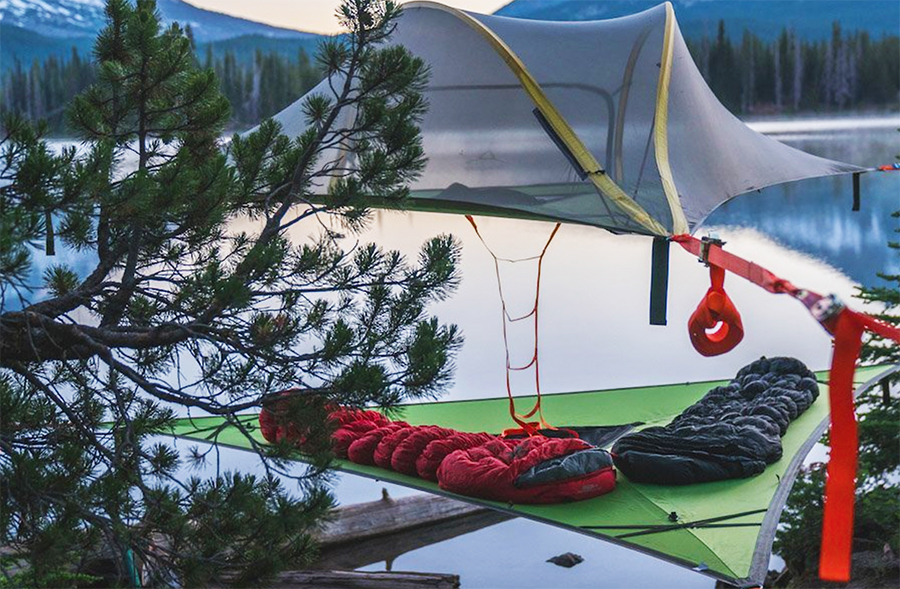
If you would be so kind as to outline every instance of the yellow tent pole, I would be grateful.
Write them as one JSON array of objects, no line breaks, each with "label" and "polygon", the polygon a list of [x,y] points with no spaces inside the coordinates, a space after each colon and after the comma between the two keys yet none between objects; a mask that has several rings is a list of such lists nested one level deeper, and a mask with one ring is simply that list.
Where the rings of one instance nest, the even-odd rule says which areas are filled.
[{"label": "yellow tent pole", "polygon": [[598,190],[615,204],[633,220],[651,233],[658,235],[670,235],[669,231],[650,215],[612,180],[546,95],[541,87],[522,61],[500,37],[485,25],[465,12],[436,2],[426,1],[418,1],[405,4],[405,8],[424,7],[439,10],[454,16],[484,37],[503,60],[518,80],[527,94]]},{"label": "yellow tent pole", "polygon": [[676,22],[673,8],[671,2],[666,2],[666,23],[657,92],[656,110],[654,126],[654,143],[656,162],[672,217],[674,234],[682,234],[690,232],[672,174],[668,154],[668,139],[667,135],[669,88],[673,63],[674,43],[674,35]]}]

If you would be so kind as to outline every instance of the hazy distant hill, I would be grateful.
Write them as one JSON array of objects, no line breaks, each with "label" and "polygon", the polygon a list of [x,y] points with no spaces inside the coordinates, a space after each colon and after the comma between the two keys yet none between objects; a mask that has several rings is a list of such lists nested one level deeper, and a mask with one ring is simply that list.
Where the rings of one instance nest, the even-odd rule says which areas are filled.
[{"label": "hazy distant hill", "polygon": [[[83,55],[88,53],[97,32],[104,24],[104,0],[0,0],[0,68],[9,69],[17,58],[27,65],[35,59],[41,60],[51,55],[68,55],[74,45]],[[214,43],[216,52],[225,51],[230,44],[253,53],[258,46],[265,51],[273,50],[286,55],[295,55],[299,48],[313,49],[320,35],[275,27],[198,8],[180,0],[156,0],[165,22],[177,22],[191,26],[195,38],[202,51],[206,43]]]},{"label": "hazy distant hill", "polygon": [[[766,40],[774,39],[784,27],[793,29],[800,38],[808,40],[825,39],[831,35],[833,22],[838,21],[845,30],[864,30],[877,37],[887,34],[897,35],[900,31],[900,2],[895,0],[673,0],[677,18],[682,31],[687,38],[700,38],[705,34],[711,37],[715,35],[719,19],[723,20],[727,31],[738,37],[745,28]],[[547,20],[589,20],[615,18],[648,9],[661,3],[661,0],[515,0],[500,9],[495,14],[506,16]]]},{"label": "hazy distant hill", "polygon": [[248,63],[254,59],[257,50],[265,54],[274,53],[292,60],[297,58],[299,50],[303,49],[311,60],[314,56],[321,36],[313,36],[308,39],[289,39],[265,37],[260,35],[247,35],[229,39],[198,44],[197,54],[202,62],[207,54],[207,47],[211,47],[215,58],[222,58],[226,53],[232,52],[240,63]]},{"label": "hazy distant hill", "polygon": [[24,67],[29,67],[34,59],[41,61],[52,54],[68,58],[74,46],[82,56],[90,55],[93,38],[86,37],[72,38],[62,38],[45,36],[33,31],[9,24],[4,21],[0,21],[0,70],[6,70],[13,67],[17,58]]}]

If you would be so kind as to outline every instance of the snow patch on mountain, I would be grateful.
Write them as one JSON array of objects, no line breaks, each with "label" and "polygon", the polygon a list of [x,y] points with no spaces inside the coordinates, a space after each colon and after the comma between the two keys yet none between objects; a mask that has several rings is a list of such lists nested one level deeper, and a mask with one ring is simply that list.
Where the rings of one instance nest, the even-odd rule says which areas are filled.
[{"label": "snow patch on mountain", "polygon": [[[0,22],[32,31],[48,37],[61,38],[93,37],[105,24],[105,0],[0,0]],[[256,35],[273,38],[306,38],[313,34],[279,28],[199,8],[180,0],[156,0],[165,25],[174,22],[190,24],[197,42],[219,41],[246,35]]]}]

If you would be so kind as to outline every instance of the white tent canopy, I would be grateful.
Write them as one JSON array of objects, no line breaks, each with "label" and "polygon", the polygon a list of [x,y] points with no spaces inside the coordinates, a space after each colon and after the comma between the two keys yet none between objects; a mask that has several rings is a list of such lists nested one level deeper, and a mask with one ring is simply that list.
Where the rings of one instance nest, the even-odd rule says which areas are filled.
[{"label": "white tent canopy", "polygon": [[[809,155],[759,134],[744,125],[718,102],[693,62],[669,3],[629,17],[593,22],[549,22],[473,14],[430,2],[406,3],[391,42],[403,45],[430,65],[431,76],[426,95],[430,107],[421,124],[427,167],[412,187],[412,198],[435,209],[466,212],[493,211],[596,225],[615,231],[668,235],[693,231],[716,206],[736,195],[775,184],[807,178],[865,171],[858,167]],[[298,135],[306,126],[302,106],[305,96],[274,117],[289,135]],[[310,93],[331,93],[327,79]]]}]

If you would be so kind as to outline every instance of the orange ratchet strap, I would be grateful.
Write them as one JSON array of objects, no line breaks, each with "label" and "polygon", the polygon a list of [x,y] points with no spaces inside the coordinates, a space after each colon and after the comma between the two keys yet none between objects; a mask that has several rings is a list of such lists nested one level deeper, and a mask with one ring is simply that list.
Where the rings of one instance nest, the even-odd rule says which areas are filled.
[{"label": "orange ratchet strap", "polygon": [[800,289],[758,265],[722,250],[721,245],[686,235],[675,235],[671,239],[710,265],[736,274],[773,293],[786,293],[803,302],[810,312],[835,339],[829,382],[831,452],[827,469],[819,573],[821,579],[842,582],[850,581],[850,573],[856,474],[858,455],[858,442],[853,393],[854,373],[860,350],[862,333],[867,330],[900,343],[900,330],[870,316],[847,308],[834,295],[823,296],[811,291]]}]

